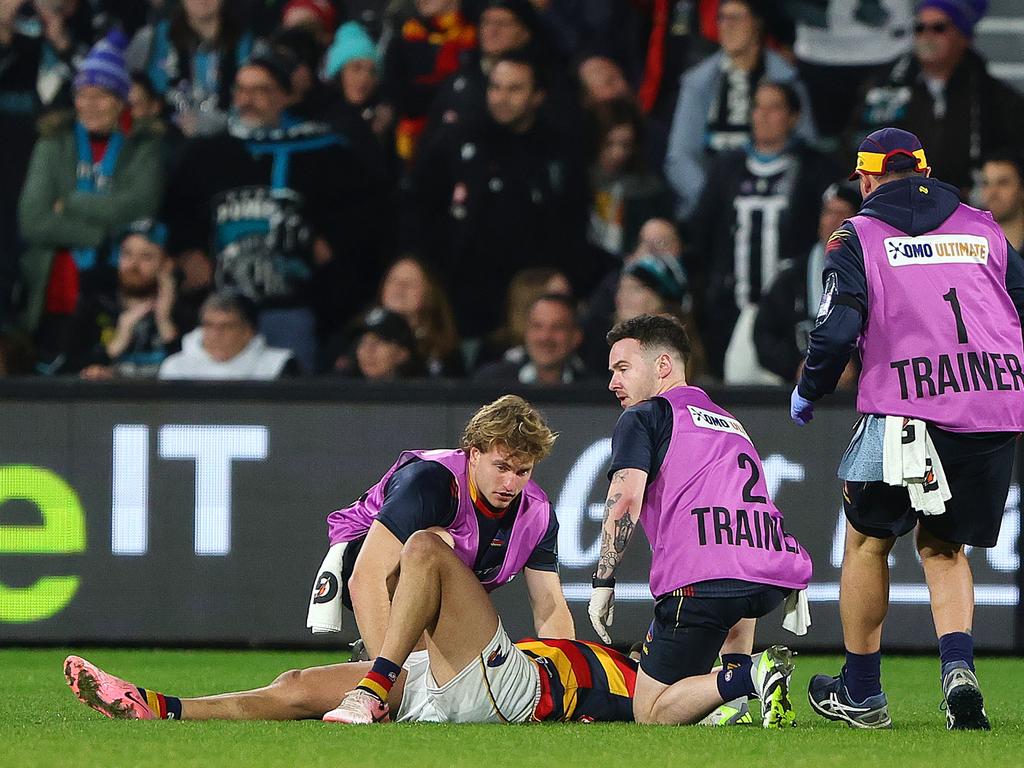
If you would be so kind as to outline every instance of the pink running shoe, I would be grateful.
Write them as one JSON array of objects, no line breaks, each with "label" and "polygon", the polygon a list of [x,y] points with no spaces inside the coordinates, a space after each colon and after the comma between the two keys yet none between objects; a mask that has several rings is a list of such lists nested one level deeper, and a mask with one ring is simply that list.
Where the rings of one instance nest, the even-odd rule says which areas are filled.
[{"label": "pink running shoe", "polygon": [[389,722],[389,708],[387,703],[382,701],[370,692],[357,688],[347,693],[339,705],[322,717],[323,721],[350,724],[367,724]]},{"label": "pink running shoe", "polygon": [[75,656],[68,656],[64,664],[64,673],[68,684],[80,701],[109,718],[150,720],[156,717],[135,686],[130,683],[106,673],[83,658]]}]

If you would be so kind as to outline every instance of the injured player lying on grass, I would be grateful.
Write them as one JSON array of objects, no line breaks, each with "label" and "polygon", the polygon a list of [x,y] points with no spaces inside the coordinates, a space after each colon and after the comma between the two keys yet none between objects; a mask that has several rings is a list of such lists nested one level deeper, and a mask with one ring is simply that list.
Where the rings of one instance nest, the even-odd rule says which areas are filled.
[{"label": "injured player lying on grass", "polygon": [[[608,646],[574,640],[546,639],[512,643],[480,582],[438,535],[424,531],[413,535],[402,549],[401,571],[382,653],[374,662],[351,662],[286,672],[265,688],[184,700],[143,688],[109,674],[77,656],[68,657],[63,668],[69,685],[81,701],[106,716],[123,719],[276,720],[321,718],[330,722],[367,723],[395,720],[408,722],[517,723],[548,721],[631,721],[637,663]],[[789,707],[788,683],[791,669],[779,670],[771,659],[778,654],[763,653],[753,657],[751,690],[764,704],[784,700]],[[700,715],[711,724],[752,721],[745,702],[736,701]],[[426,651],[411,650],[423,633],[427,640]]]}]

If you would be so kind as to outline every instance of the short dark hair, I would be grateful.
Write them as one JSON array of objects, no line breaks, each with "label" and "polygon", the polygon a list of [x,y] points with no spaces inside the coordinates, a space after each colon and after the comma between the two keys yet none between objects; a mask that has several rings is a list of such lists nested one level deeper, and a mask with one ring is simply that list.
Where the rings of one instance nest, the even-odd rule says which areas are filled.
[{"label": "short dark hair", "polygon": [[783,96],[788,110],[790,114],[794,114],[801,113],[803,108],[799,93],[793,85],[789,83],[763,78],[757,83],[757,88],[770,87],[779,91]]},{"label": "short dark hair", "polygon": [[636,339],[642,348],[648,350],[659,347],[667,347],[678,353],[684,364],[688,362],[692,353],[692,346],[686,328],[680,320],[670,315],[663,314],[655,315],[645,314],[617,323],[606,336],[607,344],[611,346],[624,339]]},{"label": "short dark hair", "polygon": [[1024,155],[1008,150],[1000,150],[989,154],[983,158],[982,165],[989,163],[998,163],[1009,164],[1015,168],[1020,183],[1024,185]]}]

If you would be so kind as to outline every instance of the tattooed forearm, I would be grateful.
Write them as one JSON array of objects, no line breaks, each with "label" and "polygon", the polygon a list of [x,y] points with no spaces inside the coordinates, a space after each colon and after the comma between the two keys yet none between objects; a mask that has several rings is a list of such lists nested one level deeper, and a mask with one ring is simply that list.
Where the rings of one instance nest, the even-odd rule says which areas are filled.
[{"label": "tattooed forearm", "polygon": [[610,535],[605,531],[602,537],[600,558],[599,558],[595,575],[599,578],[611,578],[618,564],[619,556],[612,546],[612,541]]},{"label": "tattooed forearm", "polygon": [[614,540],[613,542],[615,551],[620,554],[624,551],[631,537],[635,524],[628,511],[625,515],[614,522]]},{"label": "tattooed forearm", "polygon": [[606,501],[604,515],[604,520],[608,520],[615,505],[620,501],[622,494],[620,493],[610,494]]}]

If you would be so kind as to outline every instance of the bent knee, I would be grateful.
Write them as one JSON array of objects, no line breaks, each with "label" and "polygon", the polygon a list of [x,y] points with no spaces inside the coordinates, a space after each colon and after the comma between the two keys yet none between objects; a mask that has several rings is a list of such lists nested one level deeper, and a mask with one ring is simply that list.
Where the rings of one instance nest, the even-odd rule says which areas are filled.
[{"label": "bent knee", "polygon": [[432,532],[424,531],[417,531],[408,538],[403,546],[401,553],[401,559],[406,562],[413,560],[431,560],[452,552],[445,542]]}]

